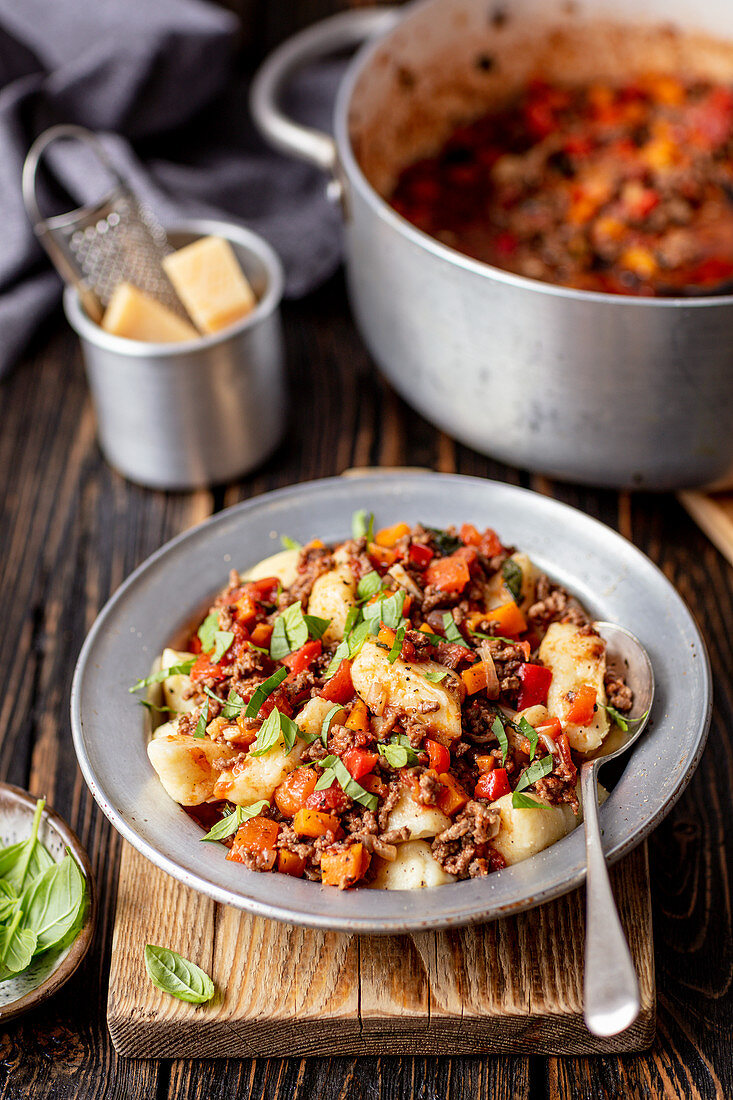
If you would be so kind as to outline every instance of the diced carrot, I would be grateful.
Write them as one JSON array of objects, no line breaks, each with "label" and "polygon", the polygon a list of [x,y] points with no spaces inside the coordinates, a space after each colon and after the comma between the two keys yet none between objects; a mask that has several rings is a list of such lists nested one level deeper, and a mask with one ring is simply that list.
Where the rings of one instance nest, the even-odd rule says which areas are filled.
[{"label": "diced carrot", "polygon": [[494,769],[496,762],[496,758],[490,754],[480,754],[475,757],[477,767],[482,774],[490,772]]},{"label": "diced carrot", "polygon": [[226,858],[236,862],[246,862],[246,856],[258,856],[260,862],[267,864],[267,869],[271,869],[275,862],[277,855],[275,845],[279,831],[279,825],[271,819],[257,816],[240,825],[235,835],[233,845]]},{"label": "diced carrot", "polygon": [[447,747],[434,740],[426,739],[424,743],[424,747],[428,754],[429,760],[429,766],[439,774],[447,772],[450,767],[451,760],[450,753]]},{"label": "diced carrot", "polygon": [[329,830],[335,834],[340,833],[340,823],[338,817],[312,809],[302,808],[295,815],[293,823],[294,830],[297,834],[314,838],[325,835]]},{"label": "diced carrot", "polygon": [[365,702],[358,698],[351,711],[345,723],[346,728],[357,732],[370,733],[371,729],[368,709]]},{"label": "diced carrot", "polygon": [[446,815],[451,816],[455,814],[467,804],[469,797],[466,792],[449,771],[439,777],[443,788],[438,798],[437,805]]},{"label": "diced carrot", "polygon": [[381,564],[386,566],[390,566],[396,562],[397,558],[396,552],[390,548],[382,547],[375,543],[369,543],[367,547],[367,553],[373,563]]},{"label": "diced carrot", "polygon": [[488,683],[487,676],[487,665],[483,662],[479,661],[461,672],[461,677],[468,695],[474,694],[486,688]]},{"label": "diced carrot", "polygon": [[306,767],[300,767],[288,773],[273,793],[276,806],[285,817],[293,817],[304,805],[307,798],[314,789],[318,778],[313,769]]},{"label": "diced carrot", "polygon": [[588,685],[583,685],[578,691],[567,694],[570,705],[566,713],[566,723],[585,727],[591,723],[596,709],[597,694],[596,689]]},{"label": "diced carrot", "polygon": [[381,626],[377,636],[377,643],[391,648],[395,640],[395,631],[387,627]]},{"label": "diced carrot", "polygon": [[337,852],[324,852],[321,857],[321,863],[322,881],[324,885],[335,886],[342,890],[351,887],[362,878],[369,866],[370,856],[362,844],[357,842],[344,850]]},{"label": "diced carrot", "polygon": [[306,862],[304,858],[297,856],[295,853],[282,849],[278,853],[278,871],[293,877],[302,877],[304,873]]},{"label": "diced carrot", "polygon": [[264,648],[268,648],[270,643],[273,630],[273,626],[265,623],[259,623],[253,628],[251,636],[251,640],[254,645]]},{"label": "diced carrot", "polygon": [[494,624],[497,633],[509,636],[517,636],[525,630],[527,626],[523,613],[513,600],[487,611],[483,618]]},{"label": "diced carrot", "polygon": [[385,548],[392,548],[402,538],[410,534],[410,528],[408,524],[402,522],[387,528],[383,528],[375,534],[375,541],[378,546]]}]

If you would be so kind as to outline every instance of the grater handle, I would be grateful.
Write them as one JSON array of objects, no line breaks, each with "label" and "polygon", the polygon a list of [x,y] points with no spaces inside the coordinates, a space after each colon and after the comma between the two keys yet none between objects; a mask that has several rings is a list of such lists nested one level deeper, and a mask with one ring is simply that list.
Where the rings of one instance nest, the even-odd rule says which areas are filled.
[{"label": "grater handle", "polygon": [[22,174],[22,192],[24,204],[35,233],[43,245],[64,281],[77,289],[85,309],[93,319],[99,323],[103,315],[103,308],[97,296],[69,263],[63,251],[56,242],[50,230],[49,220],[42,214],[38,201],[37,184],[38,171],[42,157],[50,144],[59,139],[71,139],[80,141],[92,149],[95,155],[119,186],[125,186],[125,182],[114,167],[97,136],[86,128],[70,124],[61,124],[47,129],[33,143],[25,159]]}]

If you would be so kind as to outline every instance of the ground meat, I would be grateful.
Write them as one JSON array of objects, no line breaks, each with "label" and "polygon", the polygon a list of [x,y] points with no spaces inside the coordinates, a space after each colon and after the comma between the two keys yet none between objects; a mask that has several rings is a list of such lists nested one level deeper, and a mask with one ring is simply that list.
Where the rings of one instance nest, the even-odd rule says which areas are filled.
[{"label": "ground meat", "polygon": [[393,780],[389,787],[388,791],[383,800],[381,800],[377,813],[378,824],[380,831],[387,831],[387,820],[392,810],[402,794],[402,787],[399,781]]},{"label": "ground meat", "polygon": [[473,700],[463,713],[463,736],[475,744],[482,745],[497,743],[496,735],[492,732],[492,727],[497,715],[496,709],[486,700],[480,697]]},{"label": "ground meat", "polygon": [[552,774],[545,777],[536,782],[534,789],[539,797],[553,805],[566,803],[570,805],[577,816],[579,805],[576,786],[576,777],[564,776]]},{"label": "ground meat", "polygon": [[315,852],[315,847],[312,842],[299,837],[291,826],[283,823],[280,827],[276,843],[277,848],[289,851],[304,859],[312,857]]},{"label": "ground meat", "polygon": [[241,677],[249,677],[256,674],[266,678],[275,670],[275,664],[268,655],[248,646],[241,649],[231,667],[233,672]]},{"label": "ground meat", "polygon": [[[181,713],[178,720],[177,734],[193,735],[196,728],[199,716],[198,711]],[[211,701],[210,702],[210,716],[211,714]]]},{"label": "ground meat", "polygon": [[550,623],[558,621],[570,622],[580,626],[586,625],[589,621],[588,617],[574,598],[570,596],[563,587],[550,581],[543,573],[537,580],[535,594],[536,602],[531,605],[527,613],[527,620],[532,627],[541,633],[545,632]]},{"label": "ground meat", "polygon": [[333,568],[333,558],[331,552],[327,548],[306,546],[301,550],[297,566],[297,575],[295,580],[288,590],[281,595],[285,598],[285,606],[288,606],[297,600],[306,603],[316,579]]},{"label": "ground meat", "polygon": [[325,747],[319,737],[306,747],[301,757],[301,763],[305,764],[322,759],[329,754],[329,748]]},{"label": "ground meat", "polygon": [[630,710],[633,702],[633,693],[631,689],[625,682],[623,678],[615,676],[609,672],[605,679],[605,686],[607,695],[608,703],[620,712],[625,713]]},{"label": "ground meat", "polygon": [[362,747],[374,739],[371,734],[360,731],[353,731],[342,725],[333,723],[330,728],[328,739],[328,747],[330,752],[340,756],[350,749]]},{"label": "ground meat", "polygon": [[460,878],[477,877],[488,873],[489,868],[484,857],[487,844],[498,833],[500,825],[500,813],[481,802],[471,800],[450,826],[436,837],[432,845],[433,856],[447,872]]},{"label": "ground meat", "polygon": [[418,781],[417,801],[423,805],[435,805],[439,798],[443,788],[436,774],[426,769],[416,768],[412,770],[412,774],[419,776]]}]

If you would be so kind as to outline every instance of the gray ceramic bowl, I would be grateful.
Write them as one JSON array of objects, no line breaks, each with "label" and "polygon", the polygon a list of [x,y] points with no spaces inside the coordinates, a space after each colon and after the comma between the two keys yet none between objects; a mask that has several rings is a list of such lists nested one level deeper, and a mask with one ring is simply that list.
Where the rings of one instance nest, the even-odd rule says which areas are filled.
[{"label": "gray ceramic bowl", "polygon": [[672,807],[692,775],[702,753],[710,720],[711,680],[705,645],[685,604],[659,570],[626,540],[583,514],[546,497],[503,484],[466,477],[433,474],[375,473],[358,478],[320,480],[271,493],[223,512],[167,544],[133,573],[103,610],[82,649],[74,680],[71,706],[74,743],[83,774],[101,808],[124,837],[153,862],[179,880],[223,902],[260,915],[304,925],[352,932],[387,933],[451,926],[490,919],[526,909],[570,890],[583,881],[585,870],[583,835],[579,829],[532,859],[484,878],[416,892],[355,890],[345,892],[277,874],[257,874],[225,860],[225,849],[200,843],[201,831],[163,791],[146,755],[147,732],[143,712],[127,689],[197,609],[225,583],[230,567],[246,568],[280,548],[280,538],[338,540],[348,535],[354,509],[373,511],[380,527],[402,520],[441,526],[464,522],[495,527],[505,540],[526,550],[539,566],[574,591],[597,619],[616,621],[632,630],[647,648],[656,672],[657,692],[651,722],[601,813],[606,853],[612,862],[636,846]]},{"label": "gray ceramic bowl", "polygon": [[[0,1023],[4,1023],[42,1003],[55,993],[74,973],[84,958],[90,946],[96,921],[96,893],[93,875],[87,854],[73,831],[48,805],[43,811],[39,832],[40,839],[56,861],[63,859],[67,846],[83,871],[87,884],[88,903],[83,925],[72,943],[60,951],[50,950],[34,959],[26,971],[0,983]],[[36,807],[36,797],[12,785],[0,783],[0,848],[25,839],[29,836]]]}]

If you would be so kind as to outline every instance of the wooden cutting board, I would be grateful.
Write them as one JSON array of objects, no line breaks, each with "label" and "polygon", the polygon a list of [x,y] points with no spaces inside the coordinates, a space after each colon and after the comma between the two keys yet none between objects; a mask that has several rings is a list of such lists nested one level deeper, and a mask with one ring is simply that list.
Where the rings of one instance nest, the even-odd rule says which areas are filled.
[{"label": "wooden cutting board", "polygon": [[733,566],[733,492],[705,493],[694,491],[687,491],[678,493],[679,499],[698,525]]},{"label": "wooden cutting board", "polygon": [[[307,930],[251,916],[216,903],[173,880],[124,843],[118,891],[108,1002],[108,1025],[117,1052],[133,1058],[183,1058],[496,1053],[568,1054],[631,1051],[648,1047],[654,1039],[656,998],[647,852],[644,844],[612,870],[612,882],[640,982],[642,1011],[636,1023],[620,1036],[600,1040],[587,1032],[582,1019],[584,893],[581,889],[532,911],[486,925],[393,937],[356,936]],[[210,1005],[194,1007],[158,991],[147,978],[142,955],[146,942],[167,946],[202,966],[213,977],[218,992]]]}]

